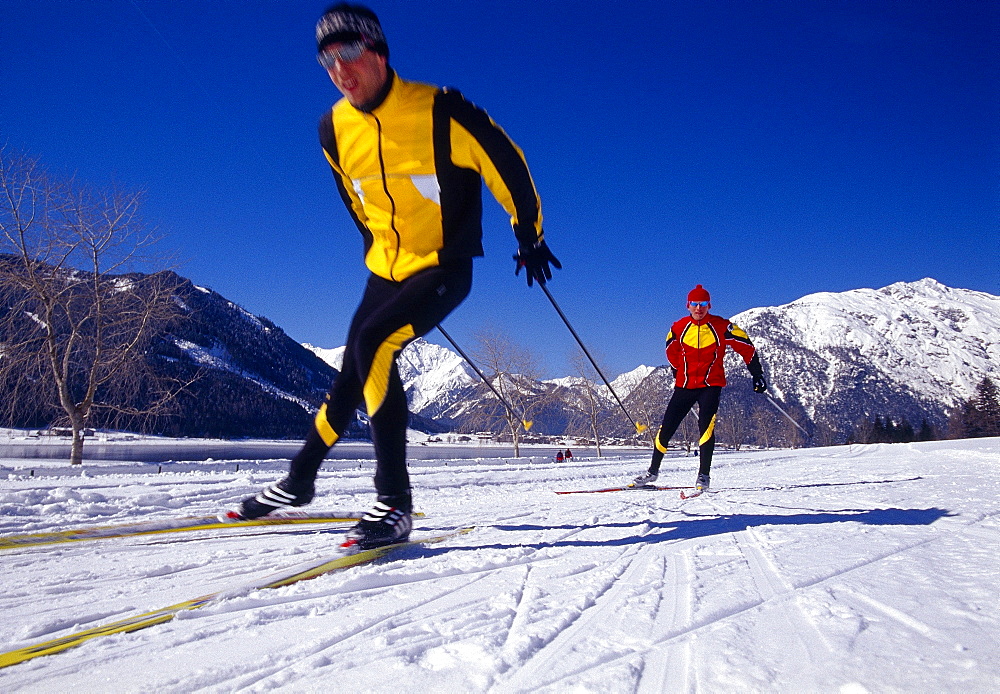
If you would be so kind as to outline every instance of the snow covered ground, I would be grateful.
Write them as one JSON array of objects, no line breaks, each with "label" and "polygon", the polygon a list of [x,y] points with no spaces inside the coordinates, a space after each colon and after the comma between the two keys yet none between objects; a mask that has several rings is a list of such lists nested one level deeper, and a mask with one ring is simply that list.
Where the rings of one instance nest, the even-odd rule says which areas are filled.
[{"label": "snow covered ground", "polygon": [[[475,530],[445,544],[404,549],[389,559],[288,586],[220,601],[143,631],[92,639],[78,648],[0,669],[0,691],[166,692],[299,691],[346,692],[994,692],[1000,690],[1000,439],[718,454],[713,478],[717,492],[683,502],[674,491],[559,495],[554,491],[618,485],[643,469],[647,458],[597,459],[579,455],[570,463],[457,460],[416,460],[412,470],[417,505],[427,516],[417,522],[414,536],[475,524]],[[0,650],[7,651],[200,596],[305,560],[330,555],[344,527],[281,526],[111,539],[3,551],[0,589]],[[282,475],[281,461],[221,463],[86,466],[83,476],[56,462],[0,460],[0,535],[213,513]],[[309,510],[365,510],[372,500],[370,463],[336,461],[320,475],[320,495]],[[690,484],[696,474],[694,457],[667,458],[660,484]]]}]

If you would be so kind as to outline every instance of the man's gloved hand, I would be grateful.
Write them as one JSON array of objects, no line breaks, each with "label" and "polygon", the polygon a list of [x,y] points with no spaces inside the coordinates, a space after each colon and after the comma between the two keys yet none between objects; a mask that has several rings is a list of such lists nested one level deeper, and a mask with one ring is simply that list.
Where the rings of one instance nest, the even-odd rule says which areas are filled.
[{"label": "man's gloved hand", "polygon": [[767,384],[763,375],[763,368],[759,358],[759,354],[755,352],[749,362],[747,362],[747,367],[753,379],[753,390],[757,393],[765,393],[767,389]]},{"label": "man's gloved hand", "polygon": [[526,271],[527,286],[531,287],[536,279],[541,285],[553,277],[549,264],[560,270],[561,265],[549,249],[544,240],[532,246],[521,246],[513,257],[516,263],[515,275],[519,274],[523,267]]}]

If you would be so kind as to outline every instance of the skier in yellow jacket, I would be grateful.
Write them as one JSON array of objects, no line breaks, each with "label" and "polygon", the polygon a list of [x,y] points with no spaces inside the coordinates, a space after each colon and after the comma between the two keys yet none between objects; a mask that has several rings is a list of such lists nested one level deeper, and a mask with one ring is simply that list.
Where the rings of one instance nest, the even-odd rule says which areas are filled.
[{"label": "skier in yellow jacket", "polygon": [[406,540],[411,527],[412,498],[405,457],[407,405],[395,358],[408,343],[431,330],[462,302],[471,289],[473,257],[482,256],[482,180],[510,216],[517,243],[515,274],[525,269],[529,286],[552,278],[550,266],[562,267],[545,244],[539,198],[522,152],[484,111],[467,101],[458,91],[402,80],[388,64],[389,49],[377,15],[364,6],[342,3],[328,8],[317,24],[318,60],[343,96],[321,120],[318,134],[342,199],[364,240],[364,261],[371,274],[348,332],[342,369],[320,409],[301,451],[292,459],[288,476],[243,501],[239,509],[228,514],[232,518],[257,518],[283,507],[305,505],[313,498],[316,473],[325,456],[353,419],[356,407],[366,404],[377,461],[375,480],[377,503],[349,533],[345,549],[363,549]]}]

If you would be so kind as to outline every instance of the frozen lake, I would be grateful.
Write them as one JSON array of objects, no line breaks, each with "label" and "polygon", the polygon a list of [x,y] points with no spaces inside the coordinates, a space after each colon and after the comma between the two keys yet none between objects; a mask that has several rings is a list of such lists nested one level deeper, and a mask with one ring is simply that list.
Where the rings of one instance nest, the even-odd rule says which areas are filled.
[{"label": "frozen lake", "polygon": [[[22,475],[27,467],[39,474],[97,474],[117,471],[124,467],[135,473],[147,467],[151,472],[172,471],[177,472],[201,468],[207,463],[231,462],[233,468],[282,469],[301,446],[301,441],[244,440],[246,441],[159,439],[87,441],[84,446],[84,463],[81,469],[68,466],[70,447],[66,441],[10,439],[0,442],[0,479],[13,472]],[[428,461],[449,461],[453,465],[473,465],[482,460],[495,463],[507,460],[518,463],[551,462],[559,447],[539,444],[521,445],[521,458],[514,458],[513,447],[493,444],[481,445],[443,444],[412,442],[408,445],[408,459],[413,467]],[[344,441],[332,447],[323,469],[355,468],[367,462],[373,464],[375,457],[372,445],[367,442]],[[605,457],[644,455],[649,451],[636,448],[608,447],[603,451]],[[579,446],[573,452],[580,456],[596,456],[596,448]]]}]

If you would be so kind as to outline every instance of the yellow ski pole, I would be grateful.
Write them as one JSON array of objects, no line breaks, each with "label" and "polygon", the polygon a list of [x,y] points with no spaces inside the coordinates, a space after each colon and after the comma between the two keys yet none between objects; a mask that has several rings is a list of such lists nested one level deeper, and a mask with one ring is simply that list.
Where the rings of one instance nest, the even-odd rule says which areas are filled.
[{"label": "yellow ski pole", "polygon": [[509,402],[497,391],[471,359],[464,352],[439,323],[436,327],[461,356],[477,374],[485,385],[489,388],[501,403],[505,407],[512,417],[519,418],[525,431],[530,430],[534,421],[527,420],[523,417],[518,417]]}]

